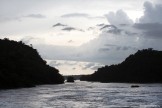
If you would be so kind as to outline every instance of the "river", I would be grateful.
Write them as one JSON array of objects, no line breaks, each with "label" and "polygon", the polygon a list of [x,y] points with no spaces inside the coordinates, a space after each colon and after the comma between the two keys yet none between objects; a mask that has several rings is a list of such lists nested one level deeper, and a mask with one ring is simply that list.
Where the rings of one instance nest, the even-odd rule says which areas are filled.
[{"label": "river", "polygon": [[162,106],[162,84],[139,84],[140,87],[135,88],[131,88],[131,84],[121,83],[97,83],[76,81],[75,83],[68,83],[57,85],[43,85],[31,88],[12,89],[10,90],[1,90],[0,93],[0,108],[161,108]]}]

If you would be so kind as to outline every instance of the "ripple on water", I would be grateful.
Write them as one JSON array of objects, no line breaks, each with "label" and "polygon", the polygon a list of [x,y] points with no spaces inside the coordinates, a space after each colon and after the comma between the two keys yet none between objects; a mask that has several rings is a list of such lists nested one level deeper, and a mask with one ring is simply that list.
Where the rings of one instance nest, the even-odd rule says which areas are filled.
[{"label": "ripple on water", "polygon": [[144,84],[140,85],[140,87],[134,89],[130,88],[130,84],[108,83],[98,83],[82,82],[78,81],[72,84],[50,85],[44,85],[38,86],[34,88],[29,88],[10,90],[4,90],[0,91],[0,108],[140,108],[138,107],[145,108],[158,108],[162,107],[162,88],[161,84]]}]

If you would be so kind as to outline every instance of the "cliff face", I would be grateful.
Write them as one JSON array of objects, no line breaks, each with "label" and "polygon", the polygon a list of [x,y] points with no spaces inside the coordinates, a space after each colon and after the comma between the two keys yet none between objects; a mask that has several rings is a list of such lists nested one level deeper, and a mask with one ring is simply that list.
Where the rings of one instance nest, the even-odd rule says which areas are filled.
[{"label": "cliff face", "polygon": [[93,81],[106,82],[119,82],[138,83],[161,83],[162,81],[162,51],[158,51],[150,49],[143,49],[145,50],[140,50],[133,55],[131,55],[127,58],[122,63],[115,65],[107,66],[100,68],[94,73],[90,75],[83,76],[82,75],[81,80]]},{"label": "cliff face", "polygon": [[3,39],[5,40],[0,40],[0,89],[14,88],[25,87],[29,87],[34,86],[38,84],[59,84],[64,83],[64,79],[62,75],[60,75],[58,70],[46,64],[46,63],[40,56],[36,50],[29,46],[24,44],[21,42],[11,41],[7,39]]}]

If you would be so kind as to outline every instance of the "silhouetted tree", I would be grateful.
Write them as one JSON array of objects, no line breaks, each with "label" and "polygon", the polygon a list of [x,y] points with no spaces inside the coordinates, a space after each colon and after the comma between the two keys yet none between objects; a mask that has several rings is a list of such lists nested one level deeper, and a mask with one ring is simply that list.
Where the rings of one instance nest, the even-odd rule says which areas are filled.
[{"label": "silhouetted tree", "polygon": [[158,51],[154,50],[151,48],[147,49],[145,49],[137,51],[133,56],[133,54],[126,58],[122,63],[114,65],[108,66],[103,67],[98,69],[97,71],[90,75],[86,75],[81,77],[81,80],[93,81],[106,82],[127,82],[134,83],[132,82],[139,83],[150,83],[157,82],[161,83],[162,81],[162,51]]},{"label": "silhouetted tree", "polygon": [[68,76],[67,78],[67,82],[74,82],[74,77],[72,76]]},{"label": "silhouetted tree", "polygon": [[6,39],[2,40],[0,38],[0,89],[11,88],[25,87],[29,87],[34,86],[38,84],[59,84],[64,83],[64,79],[62,75],[60,75],[58,70],[55,68],[51,67],[45,63],[47,62],[43,60],[36,50],[29,46],[24,44],[22,41],[18,42],[10,40],[5,38]]}]

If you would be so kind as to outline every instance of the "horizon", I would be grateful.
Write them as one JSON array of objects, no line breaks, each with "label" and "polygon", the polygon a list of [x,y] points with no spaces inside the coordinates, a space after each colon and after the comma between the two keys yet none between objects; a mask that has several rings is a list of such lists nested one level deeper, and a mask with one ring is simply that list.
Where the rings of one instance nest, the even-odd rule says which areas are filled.
[{"label": "horizon", "polygon": [[33,48],[37,49],[42,58],[47,61],[48,64],[56,68],[60,71],[60,74],[67,75],[74,75],[91,74],[100,67],[107,65],[116,64],[120,63],[125,60],[125,58],[139,50],[143,49],[152,48],[156,50],[162,50],[162,14],[161,12],[162,8],[162,4],[160,0],[122,0],[124,1],[116,0],[94,0],[93,2],[90,0],[62,0],[58,1],[54,0],[50,0],[46,1],[42,0],[27,0],[12,0],[14,1],[6,0],[0,0],[0,39],[9,38],[10,40],[21,41],[28,45],[32,44]]}]

